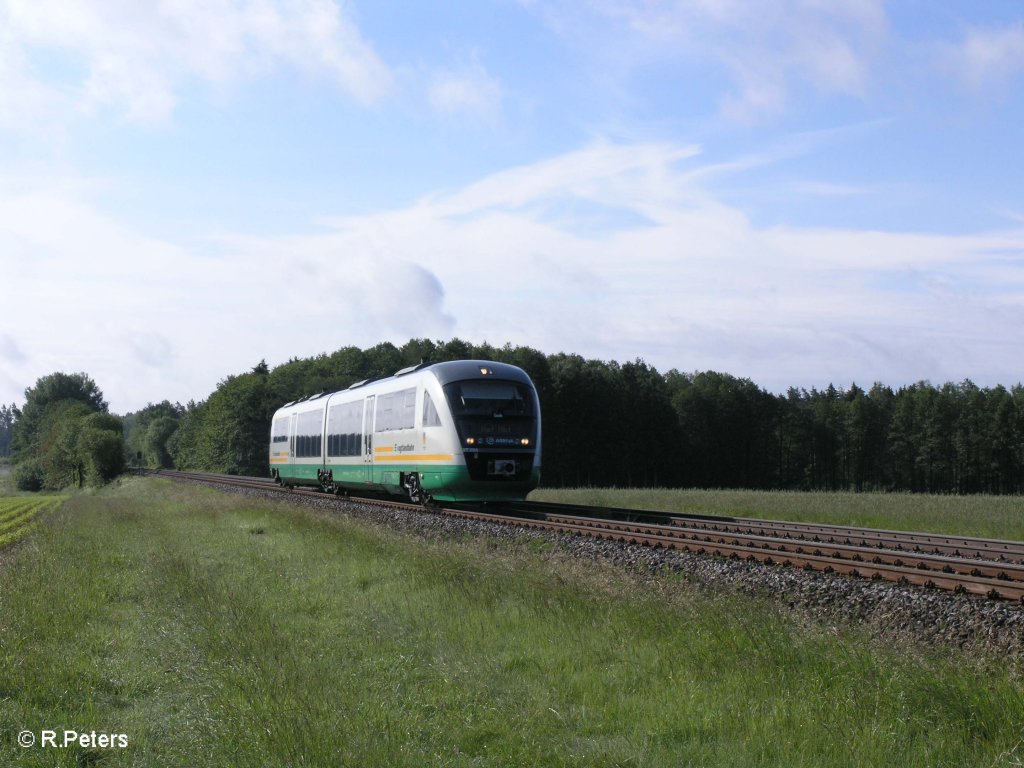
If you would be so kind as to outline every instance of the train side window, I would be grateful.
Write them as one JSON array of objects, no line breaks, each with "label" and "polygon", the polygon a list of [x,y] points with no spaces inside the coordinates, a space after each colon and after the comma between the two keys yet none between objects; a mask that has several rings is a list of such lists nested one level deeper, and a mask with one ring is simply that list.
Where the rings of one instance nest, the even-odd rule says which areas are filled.
[{"label": "train side window", "polygon": [[394,393],[378,395],[376,405],[375,431],[379,433],[391,430]]},{"label": "train side window", "polygon": [[276,444],[279,443],[288,442],[288,437],[289,417],[285,416],[274,420],[272,430],[272,443]]},{"label": "train side window", "polygon": [[403,429],[410,429],[415,427],[415,410],[416,388],[410,388],[404,390],[380,395],[377,399],[375,431],[379,433],[389,431]]},{"label": "train side window", "polygon": [[429,393],[424,391],[424,401],[422,427],[442,426],[440,417]]},{"label": "train side window", "polygon": [[361,454],[362,440],[363,400],[333,406],[329,409],[328,420],[328,456],[334,457],[351,456],[357,456]]},{"label": "train side window", "polygon": [[297,421],[297,434],[295,452],[295,458],[310,458],[320,456],[322,450],[323,410],[315,410],[299,414]]},{"label": "train side window", "polygon": [[415,427],[415,418],[416,388],[409,388],[399,393],[401,406],[400,409],[396,409],[396,429],[411,429]]}]

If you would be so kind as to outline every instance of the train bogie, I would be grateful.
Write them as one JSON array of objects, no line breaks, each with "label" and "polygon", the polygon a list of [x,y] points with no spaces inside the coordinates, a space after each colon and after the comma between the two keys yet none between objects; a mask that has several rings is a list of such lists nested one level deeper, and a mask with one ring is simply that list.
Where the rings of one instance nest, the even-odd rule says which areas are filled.
[{"label": "train bogie", "polygon": [[282,484],[316,486],[329,491],[372,491],[404,495],[414,500],[469,501],[522,499],[539,482],[541,428],[539,403],[535,388],[526,373],[515,366],[487,361],[454,361],[410,367],[386,379],[358,383],[344,391],[307,398],[285,405],[273,415],[269,458],[272,476]]}]

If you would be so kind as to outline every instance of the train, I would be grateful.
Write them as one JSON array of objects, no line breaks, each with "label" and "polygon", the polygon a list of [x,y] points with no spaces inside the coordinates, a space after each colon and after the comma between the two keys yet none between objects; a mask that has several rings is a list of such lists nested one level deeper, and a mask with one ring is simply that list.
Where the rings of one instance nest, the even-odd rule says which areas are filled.
[{"label": "train", "polygon": [[514,365],[484,360],[460,360],[413,365],[386,378],[360,381],[341,391],[310,396],[283,405],[273,414],[268,455],[271,477],[285,487],[310,486],[331,493],[367,492],[403,496],[415,503],[427,504],[434,501],[477,502],[521,500],[539,484],[541,465],[541,410],[536,388],[527,373]]}]

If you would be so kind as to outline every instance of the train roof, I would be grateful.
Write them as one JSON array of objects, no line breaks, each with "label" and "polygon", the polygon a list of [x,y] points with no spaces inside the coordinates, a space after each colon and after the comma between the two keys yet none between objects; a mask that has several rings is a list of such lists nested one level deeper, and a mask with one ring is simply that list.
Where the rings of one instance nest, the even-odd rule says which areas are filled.
[{"label": "train roof", "polygon": [[461,360],[436,363],[431,366],[431,371],[442,385],[455,381],[474,379],[484,376],[492,376],[498,379],[518,381],[524,383],[531,383],[527,374],[519,367],[504,363],[482,360]]},{"label": "train roof", "polygon": [[429,368],[432,375],[443,385],[455,381],[473,379],[483,376],[492,376],[496,378],[530,383],[529,377],[522,369],[510,364],[484,360],[459,360],[432,363],[425,362],[399,370],[391,376],[378,379],[369,379],[354,383],[346,389],[360,388],[369,384],[381,384]]},{"label": "train roof", "polygon": [[[391,376],[378,379],[368,379],[354,383],[344,391],[359,389],[372,385],[382,385],[402,378],[414,373],[429,369],[429,373],[442,385],[457,381],[478,379],[483,377],[515,381],[527,384],[532,384],[528,375],[519,367],[509,364],[485,360],[458,360],[432,363],[425,362],[402,369]],[[306,397],[284,404],[279,410],[312,401],[334,393],[322,393]]]}]

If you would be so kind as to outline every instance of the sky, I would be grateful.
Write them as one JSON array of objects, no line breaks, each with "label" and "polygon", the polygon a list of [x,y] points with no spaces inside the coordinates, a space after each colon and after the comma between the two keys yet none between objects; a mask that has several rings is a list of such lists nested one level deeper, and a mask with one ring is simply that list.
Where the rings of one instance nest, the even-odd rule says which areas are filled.
[{"label": "sky", "polygon": [[1014,0],[981,3],[855,0],[492,0],[422,2],[302,0],[0,0],[0,403],[24,403],[24,389],[52,371],[87,372],[118,414],[155,402],[202,400],[229,374],[356,346],[423,338],[520,345],[620,362],[641,359],[661,371],[715,370],[746,378],[769,390],[972,381],[984,387],[1024,381],[1024,6]]}]

